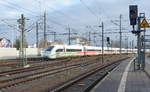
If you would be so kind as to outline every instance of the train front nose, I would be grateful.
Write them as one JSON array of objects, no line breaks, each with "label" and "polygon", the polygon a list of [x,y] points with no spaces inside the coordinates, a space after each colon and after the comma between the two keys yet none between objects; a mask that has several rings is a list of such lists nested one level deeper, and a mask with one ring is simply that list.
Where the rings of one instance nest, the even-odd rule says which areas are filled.
[{"label": "train front nose", "polygon": [[49,57],[51,53],[50,51],[47,51],[44,53],[44,57]]},{"label": "train front nose", "polygon": [[50,55],[50,51],[44,51],[46,50],[42,51],[41,52],[41,56],[44,57],[48,57]]},{"label": "train front nose", "polygon": [[53,46],[49,46],[48,48],[43,51],[43,57],[45,57],[50,58],[50,57],[52,53],[52,49],[55,47]]}]

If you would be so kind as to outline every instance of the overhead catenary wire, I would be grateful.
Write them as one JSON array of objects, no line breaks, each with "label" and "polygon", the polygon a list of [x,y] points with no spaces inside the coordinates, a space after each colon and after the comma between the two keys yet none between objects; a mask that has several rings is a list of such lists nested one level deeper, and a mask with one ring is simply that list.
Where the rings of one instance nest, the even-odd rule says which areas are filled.
[{"label": "overhead catenary wire", "polygon": [[[68,15],[59,10],[56,10],[56,9],[49,6],[47,6],[51,9],[55,11],[53,12],[57,12],[56,13],[61,15],[65,17],[70,20],[75,21],[77,21],[77,19],[75,19]],[[66,29],[67,25],[63,24],[62,24],[51,19],[47,19],[51,21],[49,22],[51,22],[60,26],[64,28],[65,27]],[[76,28],[72,28],[72,29],[77,30]],[[84,25],[87,25],[83,23],[81,23]]]},{"label": "overhead catenary wire", "polygon": [[[51,22],[62,27],[63,28],[67,28],[69,26],[55,21],[51,19],[47,19],[51,21],[49,22]],[[77,29],[71,27],[69,28],[75,31],[77,31]]]},{"label": "overhead catenary wire", "polygon": [[47,19],[50,20],[49,22],[56,24],[64,28],[68,27],[67,26],[67,25],[62,24],[51,19]]},{"label": "overhead catenary wire", "polygon": [[81,4],[85,6],[89,12],[97,18],[98,18],[98,17],[92,9],[82,0],[80,0]]},{"label": "overhead catenary wire", "polygon": [[9,1],[7,1],[5,2],[11,5],[15,5],[14,6],[22,9],[26,11],[31,13],[31,14],[35,13],[36,14],[40,14],[36,12],[29,9],[23,7],[19,5]]},{"label": "overhead catenary wire", "polygon": [[[55,13],[56,11],[56,13],[61,15],[68,19],[73,21],[77,21],[78,20],[68,15],[63,12],[52,7],[48,6],[48,8],[54,10]],[[81,23],[81,24],[86,25],[85,23]]]},{"label": "overhead catenary wire", "polygon": [[[49,6],[46,6],[49,8],[53,10],[57,13],[64,16],[68,19],[68,18],[74,21],[75,21],[77,20],[73,18],[64,13],[63,12]],[[58,25],[62,27],[66,27],[66,25],[60,23],[50,19],[47,19],[51,21],[49,22],[51,22]],[[96,14],[94,15],[97,17],[98,17]],[[88,7],[87,4],[86,7]],[[89,7],[88,9],[90,9]],[[92,13],[94,13],[93,11]],[[91,11],[92,11],[92,10],[91,9]],[[84,25],[85,25],[85,24],[84,23]],[[75,29],[75,28],[74,27],[74,29]],[[76,28],[76,30],[77,30],[77,29]]]},{"label": "overhead catenary wire", "polygon": [[[70,16],[66,14],[61,11],[58,10],[54,8],[49,6],[50,5],[44,5],[46,6],[50,9],[54,10],[54,12],[55,12],[66,17],[68,20],[68,18],[73,21],[76,21],[76,19],[75,19]],[[51,21],[49,21],[49,22],[56,24],[64,28],[66,28],[68,26],[59,22],[57,22],[51,19],[46,19]],[[35,0],[35,1],[36,1],[37,0]],[[74,27],[74,29],[75,29],[75,28]]]},{"label": "overhead catenary wire", "polygon": [[56,9],[49,6],[47,7],[51,9],[55,11],[53,12],[55,12],[66,17],[67,18],[72,19],[70,20],[75,20],[75,19],[66,14],[61,11],[57,10]]},{"label": "overhead catenary wire", "polygon": [[29,9],[23,7],[17,4],[15,4],[9,1],[4,1],[6,2],[2,1],[3,2],[5,3],[0,3],[2,5],[10,9],[14,9],[18,11],[19,11],[21,12],[19,13],[24,12],[30,15],[35,16],[37,16],[35,15],[39,13],[32,11]]},{"label": "overhead catenary wire", "polygon": [[0,20],[4,23],[7,24],[8,27],[18,30],[14,25],[12,25],[8,24],[5,20]]}]

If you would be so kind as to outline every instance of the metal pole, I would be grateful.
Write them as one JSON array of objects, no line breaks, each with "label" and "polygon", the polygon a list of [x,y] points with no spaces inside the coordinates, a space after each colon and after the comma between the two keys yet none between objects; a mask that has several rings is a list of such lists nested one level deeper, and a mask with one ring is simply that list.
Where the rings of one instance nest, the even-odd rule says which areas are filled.
[{"label": "metal pole", "polygon": [[141,45],[142,43],[141,49],[142,47],[141,52],[141,69],[144,70],[145,68],[145,33],[146,29],[144,27],[144,31],[141,37]]},{"label": "metal pole", "polygon": [[54,32],[54,41],[56,41],[56,32]]},{"label": "metal pole", "polygon": [[21,35],[20,44],[20,49],[19,50],[20,54],[21,66],[24,66],[24,62],[23,64],[24,60],[23,59],[24,57],[23,53],[24,55],[23,47],[23,33],[24,35],[23,31],[24,29],[23,28],[23,24],[22,26],[23,22],[23,15],[21,15],[20,23],[21,21],[20,26]]},{"label": "metal pole", "polygon": [[132,42],[130,40],[129,47],[131,53],[132,47]]},{"label": "metal pole", "polygon": [[[140,40],[141,38],[141,54],[140,52],[141,58],[141,63],[140,61],[141,66],[141,70],[144,70],[145,68],[145,35],[146,29],[145,27],[143,32],[142,30],[143,35],[142,33]],[[140,13],[140,18],[144,18],[143,19],[145,18],[145,13]]]},{"label": "metal pole", "polygon": [[102,63],[104,63],[104,25],[102,21]]},{"label": "metal pole", "polygon": [[22,61],[24,67],[25,65],[25,61],[24,60],[25,56],[24,53],[25,55],[24,50],[24,15],[22,13],[21,18],[22,22],[21,26],[22,24],[21,29],[21,41],[22,53]]},{"label": "metal pole", "polygon": [[119,31],[120,35],[120,55],[121,57],[122,49],[122,20],[121,22],[122,18],[122,15],[120,15],[120,27],[119,25],[120,29],[120,33]]},{"label": "metal pole", "polygon": [[135,58],[133,62],[134,66],[134,72],[135,70],[135,60],[136,62]]},{"label": "metal pole", "polygon": [[48,47],[47,46],[47,42],[45,41],[47,41],[46,32],[46,10],[44,13],[44,48]]},{"label": "metal pole", "polygon": [[112,48],[113,42],[113,40],[111,40],[111,54],[113,49]]},{"label": "metal pole", "polygon": [[89,32],[89,45],[91,45],[91,32]]},{"label": "metal pole", "polygon": [[128,54],[128,36],[127,38],[127,56]]},{"label": "metal pole", "polygon": [[143,41],[144,39],[143,43],[144,41],[144,53],[143,51],[144,55],[143,58],[143,62],[142,67],[144,71],[145,67],[145,44],[146,46],[145,41],[145,36],[146,28],[144,28],[144,36]]},{"label": "metal pole", "polygon": [[94,42],[94,46],[96,46],[96,38],[95,40],[96,36],[96,33],[94,31],[93,35],[94,39],[93,38]]},{"label": "metal pole", "polygon": [[[139,33],[137,33],[137,40],[138,38],[137,42],[138,54],[138,64],[137,65],[138,69],[140,69],[141,59],[141,53],[140,55],[141,51],[141,38],[140,40],[141,37],[140,36],[141,32],[140,34],[141,29],[138,25],[138,30]],[[138,24],[139,26],[140,24],[141,18],[139,16],[138,18]]]},{"label": "metal pole", "polygon": [[132,40],[132,51],[133,53],[134,45],[134,40]]},{"label": "metal pole", "polygon": [[36,47],[39,48],[39,44],[38,39],[39,41],[38,34],[38,22],[36,22]]},{"label": "metal pole", "polygon": [[69,45],[71,44],[70,37],[71,39],[70,35],[71,37],[70,28],[68,25],[69,36],[68,34]]},{"label": "metal pole", "polygon": [[21,19],[19,19],[19,22],[20,26],[19,26],[21,33],[20,45],[19,56],[22,63],[22,65],[24,68],[27,64],[26,56],[26,52],[25,49],[26,51],[25,47],[26,48],[24,43],[26,42],[24,41],[25,39],[24,29],[25,25],[25,18],[23,14],[21,15]]}]

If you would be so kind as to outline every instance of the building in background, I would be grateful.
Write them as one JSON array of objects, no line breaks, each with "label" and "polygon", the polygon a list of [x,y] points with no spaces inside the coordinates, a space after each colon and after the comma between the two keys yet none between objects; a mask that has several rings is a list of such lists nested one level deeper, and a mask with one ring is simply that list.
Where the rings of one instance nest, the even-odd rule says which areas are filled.
[{"label": "building in background", "polygon": [[[47,47],[49,45],[61,45],[65,44],[64,41],[60,40],[52,41],[48,41],[47,39],[46,43]],[[44,40],[41,40],[39,43],[39,46],[37,47],[42,48],[44,47]]]},{"label": "building in background", "polygon": [[11,48],[11,41],[8,39],[4,38],[0,38],[0,48]]},{"label": "building in background", "polygon": [[75,44],[82,45],[89,45],[89,41],[85,38],[81,37],[73,37],[70,39],[75,41]]}]

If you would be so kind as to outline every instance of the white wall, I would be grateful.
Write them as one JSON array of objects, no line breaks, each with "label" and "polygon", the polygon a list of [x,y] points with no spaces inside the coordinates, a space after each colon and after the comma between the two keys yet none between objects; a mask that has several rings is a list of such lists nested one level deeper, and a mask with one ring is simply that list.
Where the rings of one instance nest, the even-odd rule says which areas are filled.
[{"label": "white wall", "polygon": [[[16,50],[16,48],[0,48],[0,59],[14,59],[19,57],[19,51]],[[34,57],[40,55],[40,53],[41,49],[33,48],[28,48],[27,47],[26,52],[27,57]]]}]

